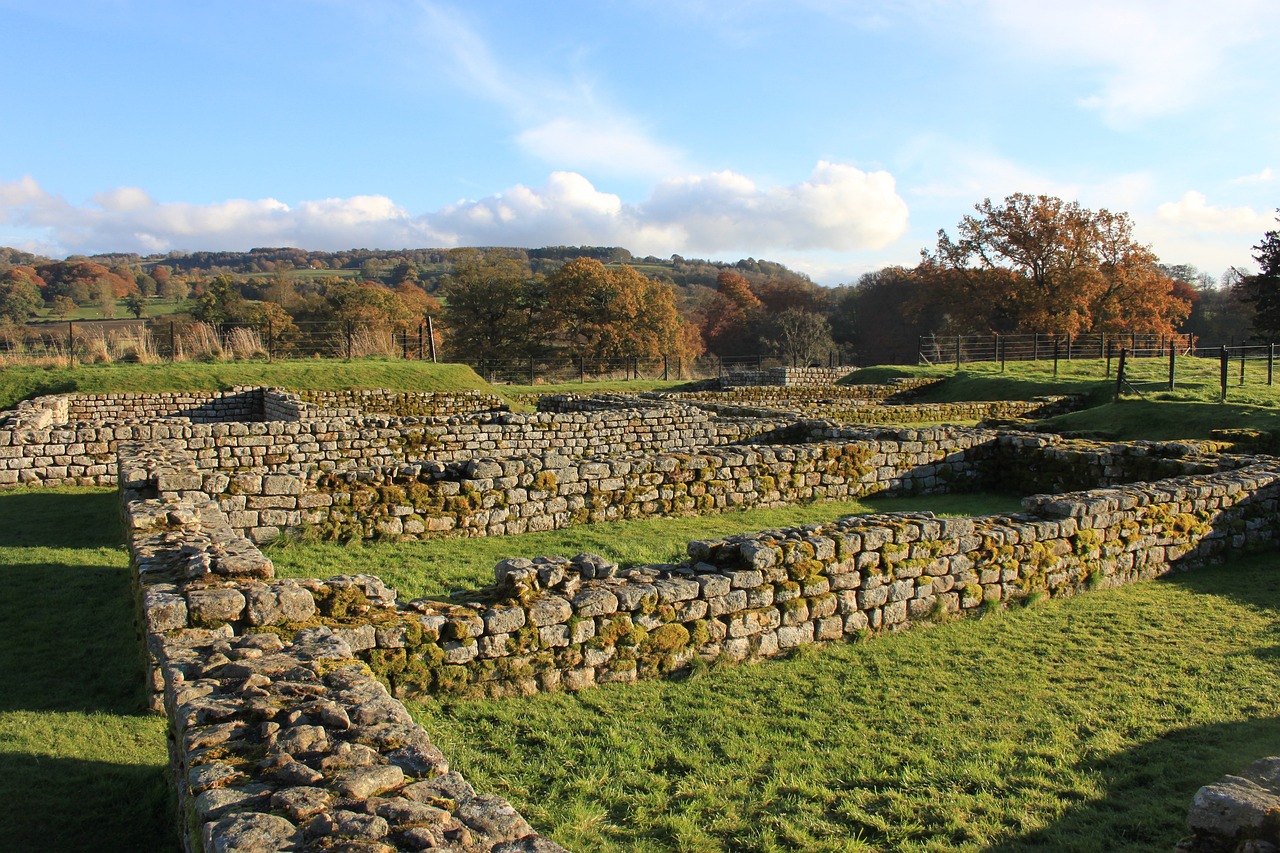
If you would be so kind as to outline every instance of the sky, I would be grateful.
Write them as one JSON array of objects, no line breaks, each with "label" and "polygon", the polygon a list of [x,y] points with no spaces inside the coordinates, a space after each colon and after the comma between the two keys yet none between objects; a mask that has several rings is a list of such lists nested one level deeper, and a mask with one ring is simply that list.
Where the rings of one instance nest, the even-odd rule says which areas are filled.
[{"label": "sky", "polygon": [[579,245],[623,246],[639,256],[773,260],[834,286],[890,264],[913,265],[983,199],[1043,193],[1131,215],[1137,236],[1167,264],[1192,264],[1216,277],[1232,266],[1253,269],[1252,247],[1280,223],[1280,3],[1270,0],[562,0],[550,4],[509,0],[0,0],[0,29],[9,34],[0,73],[8,116],[0,140],[0,244],[48,255],[248,249],[264,245],[316,249]]}]

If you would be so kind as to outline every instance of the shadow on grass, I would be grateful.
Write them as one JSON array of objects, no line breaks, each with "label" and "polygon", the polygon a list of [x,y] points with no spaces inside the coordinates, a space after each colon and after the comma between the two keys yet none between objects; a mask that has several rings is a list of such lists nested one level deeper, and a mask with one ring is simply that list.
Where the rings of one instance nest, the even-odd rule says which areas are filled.
[{"label": "shadow on grass", "polygon": [[[1280,716],[1260,716],[1252,720],[1174,730],[1159,739],[1102,759],[1084,769],[1099,775],[1107,795],[1099,800],[1079,803],[1052,825],[987,849],[993,853],[1007,853],[1037,849],[1071,851],[1171,849],[1177,838],[1186,835],[1186,816],[1196,790],[1228,773],[1236,773],[1262,757],[1280,754]],[[1198,568],[1165,576],[1158,583],[1174,584],[1205,598],[1219,597],[1274,615],[1280,615],[1280,588],[1268,581],[1269,573],[1280,566],[1280,556],[1265,554],[1236,560],[1224,565]],[[1263,660],[1280,660],[1280,647],[1271,646],[1251,652]],[[1273,707],[1258,712],[1274,713]]]},{"label": "shadow on grass", "polygon": [[103,490],[53,490],[0,494],[0,686],[0,850],[174,850],[177,845],[165,772],[164,725],[145,711],[144,664],[135,626],[134,604],[114,494]]},{"label": "shadow on grass", "polygon": [[1156,741],[1111,756],[1086,769],[1100,777],[1106,796],[1072,806],[1062,818],[1043,828],[985,849],[991,853],[1019,853],[1030,850],[1078,851],[1082,853],[1107,850],[1122,851],[1170,850],[1186,833],[1186,818],[1193,796],[1200,787],[1216,781],[1228,773],[1236,773],[1259,758],[1280,753],[1280,718],[1270,717],[1243,722],[1197,727],[1174,731]]},{"label": "shadow on grass", "polygon": [[94,489],[56,489],[23,491],[0,495],[0,547],[95,548],[99,547],[116,548],[123,546],[123,534],[120,527],[118,498],[114,490]]},{"label": "shadow on grass", "polygon": [[173,825],[175,811],[163,772],[152,766],[121,764],[20,753],[0,752],[0,844],[0,848],[11,851],[157,851],[176,851],[178,831]]}]

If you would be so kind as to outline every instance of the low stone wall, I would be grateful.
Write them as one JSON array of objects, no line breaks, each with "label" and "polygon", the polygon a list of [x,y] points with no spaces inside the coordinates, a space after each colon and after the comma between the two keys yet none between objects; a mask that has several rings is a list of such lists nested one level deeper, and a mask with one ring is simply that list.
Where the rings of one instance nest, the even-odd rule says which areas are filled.
[{"label": "low stone wall", "polygon": [[[722,418],[688,407],[617,410],[565,415],[498,413],[446,418],[318,417],[308,403],[289,393],[273,392],[265,395],[261,408],[272,420],[228,423],[195,423],[185,418],[155,418],[133,422],[27,427],[33,413],[16,427],[0,428],[0,486],[20,484],[109,485],[115,481],[114,454],[117,441],[158,439],[178,443],[192,452],[207,468],[229,471],[266,467],[333,469],[358,465],[383,466],[424,459],[455,461],[481,456],[505,457],[553,452],[573,457],[632,452],[648,449],[666,451],[730,444],[787,428],[793,418],[756,419]],[[31,408],[31,413],[54,411],[39,418],[54,418],[56,410]]]},{"label": "low stone wall", "polygon": [[507,411],[508,407],[501,397],[491,394],[484,394],[477,390],[468,390],[441,392],[398,392],[381,389],[369,390],[356,389],[339,391],[308,391],[296,392],[302,400],[324,409],[349,411],[354,414],[384,414],[399,417],[446,417],[487,412]]},{"label": "low stone wall", "polygon": [[334,599],[346,601],[340,612],[348,617],[394,607],[394,594],[374,579],[336,578],[326,584],[273,581],[271,562],[228,529],[215,504],[197,495],[159,499],[157,490],[173,462],[161,445],[125,444],[121,449],[121,491],[141,617],[157,701],[169,720],[170,764],[187,851],[340,849],[383,850],[447,849],[504,853],[555,853],[564,849],[537,834],[504,798],[478,793],[460,776],[338,631],[324,624],[258,633],[241,629],[220,616],[240,608],[249,624],[261,626],[286,620],[291,627],[340,611]]},{"label": "low stone wall", "polygon": [[[654,677],[710,662],[770,657],[798,646],[969,614],[1007,602],[1113,586],[1247,550],[1276,547],[1280,517],[1280,463],[1269,458],[1222,460],[1213,473],[1029,498],[1022,514],[940,520],[926,513],[852,517],[825,524],[691,542],[681,564],[621,568],[594,555],[504,559],[495,569],[495,585],[444,601],[402,601],[376,577],[363,575],[307,580],[275,580],[268,560],[235,531],[207,492],[200,463],[175,444],[126,442],[120,448],[121,491],[153,679],[171,723],[173,768],[192,850],[198,836],[205,850],[233,849],[253,838],[262,850],[301,844],[376,843],[384,849],[420,849],[431,845],[498,852],[556,850],[500,798],[475,794],[373,675],[402,697],[421,693],[505,696]],[[1004,434],[995,443],[1024,453],[1055,448],[1041,436]],[[1111,460],[1148,458],[1109,450]]]},{"label": "low stone wall", "polygon": [[474,458],[459,462],[404,463],[339,470],[203,472],[187,485],[215,496],[237,530],[259,543],[293,529],[331,539],[358,539],[509,535],[619,519],[690,515],[882,494],[930,494],[992,489],[1022,492],[1085,488],[1215,471],[1240,459],[1219,454],[1214,443],[1140,443],[1116,446],[1064,441],[1056,436],[953,427],[868,429],[802,421],[788,445],[740,445],[683,453],[633,453],[575,459],[553,454]]},{"label": "low stone wall", "polygon": [[853,372],[856,368],[844,367],[776,367],[753,371],[734,371],[721,378],[720,383],[723,388],[746,386],[812,387],[833,385]]},{"label": "low stone wall", "polygon": [[[972,611],[987,602],[1001,602],[1045,594],[1059,596],[1161,574],[1172,569],[1276,544],[1280,485],[1280,462],[1260,458],[1233,470],[1026,499],[1024,514],[951,520],[916,514],[851,517],[827,524],[691,543],[683,564],[620,569],[594,556],[505,560],[496,568],[496,584],[447,603],[420,600],[397,606],[393,595],[372,577],[298,583],[287,607],[282,590],[265,584],[238,593],[190,591],[169,612],[183,614],[188,626],[264,630],[278,624],[285,637],[319,618],[402,694],[438,691],[503,695],[659,675],[705,659],[765,657],[802,644]],[[189,477],[197,466],[170,455],[147,479],[163,502],[209,501]]]},{"label": "low stone wall", "polygon": [[834,402],[844,401],[873,403],[889,400],[903,400],[911,395],[938,383],[938,378],[893,378],[882,384],[837,385],[833,384],[800,387],[764,386],[741,386],[715,391],[661,392],[646,392],[638,396],[644,399],[689,403],[735,404],[755,408],[788,409],[816,400]]}]

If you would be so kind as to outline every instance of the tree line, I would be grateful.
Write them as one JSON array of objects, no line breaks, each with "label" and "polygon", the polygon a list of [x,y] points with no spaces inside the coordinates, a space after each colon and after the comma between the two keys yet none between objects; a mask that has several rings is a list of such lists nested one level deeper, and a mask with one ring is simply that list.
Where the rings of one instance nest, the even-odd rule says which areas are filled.
[{"label": "tree line", "polygon": [[869,272],[850,284],[827,288],[780,264],[751,258],[728,264],[674,256],[639,258],[621,247],[477,248],[317,252],[286,248],[139,256],[114,254],[56,260],[0,248],[0,322],[24,322],[41,309],[62,317],[78,306],[114,307],[119,300],[140,317],[153,299],[190,299],[190,307],[174,321],[269,326],[278,346],[299,338],[307,324],[340,323],[409,334],[431,317],[447,358],[466,361],[570,357],[589,359],[777,355],[797,365],[860,358],[864,363],[916,360],[915,342],[921,334],[1030,333],[1073,335],[1091,332],[1160,334],[1189,333],[1207,342],[1273,341],[1280,332],[1280,240],[1270,231],[1255,249],[1260,274],[1230,270],[1220,281],[1188,264],[1165,264],[1135,239],[1129,214],[1090,209],[1052,196],[1014,194],[999,203],[986,199],[950,233],[943,231],[914,267],[895,266]]}]

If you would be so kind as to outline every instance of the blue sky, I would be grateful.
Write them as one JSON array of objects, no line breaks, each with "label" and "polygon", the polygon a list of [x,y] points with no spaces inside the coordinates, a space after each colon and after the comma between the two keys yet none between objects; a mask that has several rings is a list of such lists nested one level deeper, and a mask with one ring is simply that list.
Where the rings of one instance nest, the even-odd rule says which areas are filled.
[{"label": "blue sky", "polygon": [[318,249],[432,247],[463,245],[622,245],[641,255],[775,259],[833,285],[888,264],[912,264],[979,201],[1016,192],[1046,193],[1132,214],[1138,235],[1167,263],[1191,263],[1216,276],[1232,265],[1252,267],[1251,246],[1277,225],[1280,187],[1280,7],[1274,0],[864,0],[563,0],[554,3],[424,0],[264,0],[190,3],[167,0],[0,0],[0,26],[8,35],[2,71],[8,120],[0,141],[0,243],[50,254],[252,248],[287,245]]}]

